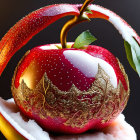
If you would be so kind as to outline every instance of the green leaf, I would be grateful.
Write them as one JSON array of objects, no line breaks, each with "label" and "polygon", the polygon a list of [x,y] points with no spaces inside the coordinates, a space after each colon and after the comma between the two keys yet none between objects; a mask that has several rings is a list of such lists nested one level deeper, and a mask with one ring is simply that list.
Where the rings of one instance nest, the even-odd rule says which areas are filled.
[{"label": "green leaf", "polygon": [[136,38],[132,37],[131,42],[131,44],[126,41],[124,41],[124,44],[126,52],[127,58],[131,66],[138,74],[140,77],[140,47],[138,43],[135,39]]},{"label": "green leaf", "polygon": [[138,72],[139,78],[140,76],[140,61],[138,59],[136,51],[132,48],[131,48],[133,59],[136,69],[137,74]]},{"label": "green leaf", "polygon": [[92,14],[93,14],[93,13],[89,7],[87,7],[85,11],[86,12]]},{"label": "green leaf", "polygon": [[131,48],[130,44],[126,41],[124,39],[124,44],[127,57],[128,61],[129,61],[129,63],[134,70],[136,71],[136,69],[135,65],[133,61],[132,55]]},{"label": "green leaf", "polygon": [[90,44],[96,40],[97,40],[88,30],[86,31],[85,31],[78,36],[75,41],[73,48],[81,48],[85,46],[85,45],[89,45]]}]

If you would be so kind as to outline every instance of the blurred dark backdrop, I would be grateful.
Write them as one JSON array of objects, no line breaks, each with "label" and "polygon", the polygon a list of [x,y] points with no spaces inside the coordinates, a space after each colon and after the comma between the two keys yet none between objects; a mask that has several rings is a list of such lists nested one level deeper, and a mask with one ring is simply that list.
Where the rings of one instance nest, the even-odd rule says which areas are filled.
[{"label": "blurred dark backdrop", "polygon": [[[83,23],[74,27],[69,33],[68,37],[68,41],[74,41],[77,36],[82,32],[88,29],[97,37],[98,41],[95,42],[95,44],[106,48],[111,51],[114,55],[118,57],[124,66],[129,77],[131,90],[131,95],[127,106],[123,113],[124,113],[127,121],[129,123],[134,127],[137,133],[139,140],[140,136],[140,115],[139,111],[140,101],[139,102],[140,94],[140,79],[136,73],[132,69],[129,65],[126,57],[122,38],[112,25],[104,20],[95,19],[88,23]],[[19,20],[30,12],[44,6],[56,3],[83,3],[85,0],[26,0],[22,1],[18,0],[0,0],[0,40],[8,30],[12,26]],[[41,32],[37,35],[22,49],[13,57],[0,78],[0,96],[5,99],[11,98],[12,97],[10,89],[11,81],[15,67],[26,51],[36,46],[45,44],[50,43],[55,43],[60,42],[59,37],[60,31],[63,25],[70,17],[65,18],[60,20],[50,26]],[[140,4],[140,0],[96,0],[94,3],[102,6],[112,10],[125,19],[137,32],[140,36],[140,18],[139,20],[140,14],[139,10]],[[0,140],[4,140],[4,138],[0,133]]]}]

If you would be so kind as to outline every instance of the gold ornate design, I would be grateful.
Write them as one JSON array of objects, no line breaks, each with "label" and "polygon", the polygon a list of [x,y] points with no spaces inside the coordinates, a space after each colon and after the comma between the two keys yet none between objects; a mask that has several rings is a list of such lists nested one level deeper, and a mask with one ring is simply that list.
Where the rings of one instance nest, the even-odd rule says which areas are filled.
[{"label": "gold ornate design", "polygon": [[[16,78],[13,78],[12,87],[12,92],[17,105],[22,106],[25,111],[28,112],[33,112],[39,115],[41,119],[47,118],[47,116],[51,117],[52,118],[60,117],[64,119],[65,121],[64,125],[80,128],[84,127],[89,121],[89,120],[96,119],[100,119],[102,123],[108,122],[109,121],[113,119],[123,110],[127,103],[129,95],[129,91],[130,90],[126,91],[125,90],[120,80],[118,86],[119,87],[115,88],[114,88],[110,81],[110,78],[106,73],[101,67],[99,64],[98,68],[98,72],[95,78],[95,81],[87,91],[81,91],[74,85],[67,91],[62,91],[57,88],[48,78],[46,72],[44,75],[37,85],[36,85],[35,89],[29,89],[26,84],[23,80],[17,90],[14,85],[14,79]],[[128,88],[129,88],[129,82],[126,74],[123,67],[120,62],[118,62],[121,70],[124,75],[125,76]],[[16,75],[16,70],[15,73]]]}]

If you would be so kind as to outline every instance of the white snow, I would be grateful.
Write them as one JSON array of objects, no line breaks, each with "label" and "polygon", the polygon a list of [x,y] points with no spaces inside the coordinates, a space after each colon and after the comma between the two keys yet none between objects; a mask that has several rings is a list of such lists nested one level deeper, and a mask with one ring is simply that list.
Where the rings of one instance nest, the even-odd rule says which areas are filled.
[{"label": "white snow", "polygon": [[30,140],[40,140],[41,137],[41,140],[50,140],[49,135],[47,132],[43,131],[41,127],[33,120],[24,121],[24,116],[21,116],[21,115],[16,105],[15,104],[13,99],[11,99],[7,101],[4,100],[0,98],[0,112],[5,118],[5,119],[9,121],[12,126],[14,126],[14,128],[18,131],[26,138]]},{"label": "white snow", "polygon": [[24,121],[24,116],[21,116],[17,107],[15,104],[13,99],[6,101],[1,98],[0,99],[0,112],[5,118],[7,120],[17,129],[24,137],[30,140],[71,140],[137,140],[136,135],[136,134],[133,127],[128,124],[124,119],[124,117],[122,114],[108,127],[101,132],[88,133],[76,135],[70,135],[56,136],[52,136],[50,137],[48,132],[43,131],[42,129],[35,121],[31,120]]},{"label": "white snow", "polygon": [[112,66],[105,61],[99,58],[95,57],[92,56],[85,52],[77,50],[65,50],[63,54],[64,54],[65,58],[68,59],[73,66],[77,68],[86,76],[90,78],[91,77],[95,77],[98,71],[98,63],[110,77],[110,80],[112,84],[114,87],[115,89],[117,86],[117,80],[115,72]]}]

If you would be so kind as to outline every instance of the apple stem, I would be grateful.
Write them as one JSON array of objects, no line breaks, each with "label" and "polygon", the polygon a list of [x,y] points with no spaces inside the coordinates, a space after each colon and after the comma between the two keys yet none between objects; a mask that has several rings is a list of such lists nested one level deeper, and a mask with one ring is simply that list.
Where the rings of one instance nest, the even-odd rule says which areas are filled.
[{"label": "apple stem", "polygon": [[60,39],[62,47],[63,48],[67,48],[67,34],[70,29],[77,24],[82,22],[89,21],[91,20],[85,15],[84,16],[84,11],[85,11],[87,7],[93,0],[85,0],[85,1],[80,10],[80,12],[79,16],[76,16],[67,22],[66,22],[61,31],[60,35]]},{"label": "apple stem", "polygon": [[93,0],[86,0],[82,6],[80,10],[80,15],[82,15],[88,6]]}]

